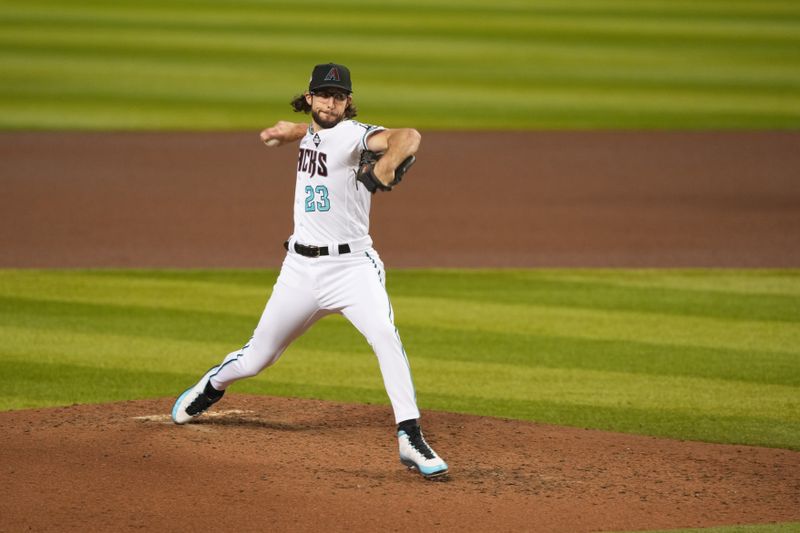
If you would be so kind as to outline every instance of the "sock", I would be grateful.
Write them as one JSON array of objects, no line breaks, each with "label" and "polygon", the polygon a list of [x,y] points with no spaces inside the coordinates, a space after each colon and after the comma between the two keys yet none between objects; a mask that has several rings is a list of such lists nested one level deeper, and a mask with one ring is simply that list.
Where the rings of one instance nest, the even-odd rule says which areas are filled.
[{"label": "sock", "polygon": [[220,391],[214,388],[211,384],[210,379],[205,386],[204,393],[209,399],[214,400],[221,398],[224,394],[224,390]]},{"label": "sock", "polygon": [[400,422],[397,427],[398,431],[403,431],[409,434],[412,429],[418,426],[417,419],[411,419]]}]

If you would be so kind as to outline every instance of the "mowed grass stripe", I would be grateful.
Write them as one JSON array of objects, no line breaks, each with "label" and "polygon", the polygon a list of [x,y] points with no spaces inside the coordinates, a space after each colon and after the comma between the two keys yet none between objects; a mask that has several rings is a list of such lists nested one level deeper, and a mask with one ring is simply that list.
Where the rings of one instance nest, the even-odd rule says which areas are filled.
[{"label": "mowed grass stripe", "polygon": [[[721,371],[730,378],[789,384],[798,376],[790,372],[793,353],[792,337],[796,332],[796,298],[762,294],[765,305],[759,305],[758,294],[743,293],[741,288],[753,281],[755,290],[789,290],[796,276],[782,272],[758,277],[727,272],[718,276],[720,287],[740,281],[738,293],[702,290],[641,288],[648,273],[629,274],[636,286],[626,287],[619,273],[615,285],[610,274],[599,271],[592,274],[598,282],[573,283],[580,274],[566,274],[564,284],[549,278],[549,273],[433,272],[427,277],[411,271],[389,276],[392,294],[448,293],[451,298],[394,297],[398,323],[410,340],[422,339],[425,346],[437,346],[426,356],[467,360],[509,358],[523,363],[548,360],[551,366],[566,357],[585,365],[593,349],[607,356],[622,351],[618,363],[640,372],[667,372],[670,362],[699,361],[675,366],[672,372],[687,375],[708,375],[700,355],[705,353],[713,372]],[[276,273],[228,272],[227,284],[201,272],[187,273],[187,281],[178,280],[175,273],[80,274],[9,272],[0,281],[0,288],[8,295],[3,306],[10,313],[5,322],[52,327],[64,320],[77,330],[117,332],[161,338],[198,338],[210,341],[235,339],[253,330]],[[768,352],[772,367],[762,366],[758,357],[745,364],[752,351]],[[507,346],[501,353],[491,354],[491,343]],[[712,319],[725,315],[746,319],[733,322]],[[710,295],[715,297],[699,306],[694,297]],[[708,331],[716,331],[717,342],[703,338]],[[28,300],[34,294],[46,294],[46,300]],[[697,320],[709,309],[712,320]],[[661,277],[656,272],[648,275],[656,281]],[[733,357],[739,364],[726,366]],[[98,324],[93,317],[102,316],[104,320]],[[771,316],[779,321],[760,320]],[[687,279],[697,278],[690,272]]]},{"label": "mowed grass stripe", "polygon": [[[498,387],[502,387],[502,400],[514,402],[545,402],[592,407],[626,407],[723,416],[760,416],[766,420],[800,423],[800,403],[796,399],[797,387],[734,382],[726,380],[566,368],[546,368],[534,365],[439,360],[425,356],[424,351],[413,353],[412,366],[416,372],[415,383],[418,392],[473,398],[477,404],[498,399]],[[101,359],[97,367],[144,370],[158,366],[158,371],[178,372],[192,363],[197,351],[205,359],[211,359],[210,350],[216,347],[218,359],[235,347],[216,343],[212,346],[199,346],[197,342],[184,343],[173,341],[166,343],[143,340],[132,342],[124,336],[107,334],[90,336],[65,332],[55,333],[46,345],[35,342],[42,339],[37,330],[10,330],[3,329],[7,337],[21,342],[27,348],[17,353],[7,350],[2,359],[10,364],[15,361],[23,365],[32,361],[59,364],[68,362],[89,366],[93,358]],[[376,361],[364,342],[358,349],[329,349],[331,338],[336,338],[336,333],[324,328],[315,335],[307,335],[317,343],[299,342],[277,367],[257,379],[276,380],[301,386],[306,383],[340,383],[352,387],[382,391],[382,384]],[[80,353],[81,347],[88,339],[94,344],[93,357]]]},{"label": "mowed grass stripe", "polygon": [[626,269],[623,277],[619,270],[599,269],[582,270],[578,269],[553,271],[552,279],[548,275],[549,270],[520,271],[514,279],[520,280],[531,279],[549,280],[566,283],[579,282],[591,282],[611,286],[629,288],[654,288],[670,290],[739,294],[764,296],[769,295],[779,295],[793,297],[800,297],[800,270],[762,269],[735,270],[731,269],[670,269],[664,270],[642,269]]},{"label": "mowed grass stripe", "polygon": [[[230,59],[228,52],[200,50],[193,59],[187,52],[156,49],[146,52],[133,41],[131,50],[136,49],[136,55],[123,61],[108,57],[109,49],[99,53],[92,47],[79,49],[55,45],[44,47],[38,40],[35,45],[10,44],[0,51],[0,59],[6,68],[3,93],[6,97],[45,96],[56,94],[76,95],[83,91],[110,99],[140,98],[154,100],[160,95],[165,98],[185,89],[185,78],[190,77],[200,84],[187,93],[191,100],[221,105],[228,98],[259,103],[270,102],[268,95],[283,102],[303,88],[296,85],[281,91],[271,90],[266,95],[263,87],[284,83],[298,59],[282,57],[280,61],[287,69],[261,71],[249,69],[249,62],[266,54],[277,55],[283,52],[247,50]],[[455,84],[463,84],[456,99],[472,101],[493,92],[499,97],[515,97],[521,92],[546,99],[549,104],[558,104],[556,91],[562,92],[562,102],[572,102],[578,93],[586,95],[585,85],[592,85],[592,106],[610,106],[618,103],[613,97],[623,90],[632,97],[631,105],[644,109],[656,99],[668,109],[692,104],[713,110],[711,98],[721,95],[726,99],[717,106],[737,104],[745,111],[778,111],[781,102],[792,110],[800,80],[794,65],[765,65],[762,58],[753,58],[755,69],[743,73],[741,64],[721,65],[710,71],[705,63],[690,67],[685,64],[665,65],[656,70],[631,73],[629,67],[604,64],[566,71],[520,70],[509,77],[507,68],[500,66],[489,67],[480,80],[469,79],[473,74],[458,65],[437,65],[433,67],[414,67],[426,79],[413,93],[404,96],[420,104],[435,103]],[[381,92],[395,81],[379,81],[391,77],[392,70],[387,67],[372,79],[363,81],[370,93],[359,92],[359,100],[378,103]],[[96,79],[97,84],[86,88],[85,76],[93,74],[102,69],[105,75]],[[151,73],[146,80],[130,80],[131,74],[143,68]],[[747,92],[756,89],[769,100],[754,103]],[[60,84],[48,87],[42,82],[60,74]],[[234,82],[233,86],[222,86],[220,80]],[[534,103],[520,102],[521,110]],[[202,75],[198,75],[198,63],[202,63]],[[590,105],[583,103],[578,109],[585,109]],[[31,69],[32,60],[38,68]]]},{"label": "mowed grass stripe", "polygon": [[616,272],[599,270],[582,276],[569,274],[548,276],[547,271],[531,271],[514,275],[509,281],[509,274],[495,275],[477,272],[462,272],[404,273],[398,280],[390,275],[389,282],[406,296],[425,298],[440,298],[479,302],[487,300],[500,303],[563,307],[585,309],[630,311],[695,317],[797,322],[800,315],[800,294],[791,293],[800,283],[800,278],[793,272],[773,272],[762,285],[759,278],[730,272],[720,273],[718,285],[691,286],[693,273],[689,271],[675,277],[684,280],[684,286],[680,286],[654,272],[632,271],[629,278]]},{"label": "mowed grass stripe", "polygon": [[[517,304],[588,310],[634,311],[643,314],[653,313],[685,317],[739,319],[753,321],[797,323],[800,319],[800,276],[797,271],[709,271],[704,276],[693,270],[671,272],[594,270],[590,272],[565,271],[561,274],[545,270],[515,271],[448,270],[418,271],[389,272],[387,282],[392,293],[396,290],[405,299],[422,301],[431,298],[477,303],[488,301],[502,305]],[[0,278],[0,294],[7,297],[35,298],[45,300],[115,305],[123,296],[125,306],[237,312],[249,316],[255,306],[262,307],[277,277],[276,270],[210,272],[194,271],[183,276],[167,271],[130,271],[104,272],[7,270]]]},{"label": "mowed grass stripe", "polygon": [[[297,16],[295,4],[234,2],[224,4],[179,1],[114,3],[50,1],[33,5],[17,0],[0,5],[0,68],[5,83],[0,84],[0,128],[64,127],[72,122],[73,128],[250,128],[264,126],[255,116],[286,116],[286,99],[304,87],[308,74],[296,65],[320,62],[317,42],[321,39],[336,46],[337,60],[349,64],[356,74],[357,94],[363,109],[374,108],[373,122],[401,122],[425,128],[640,127],[763,127],[790,127],[800,123],[800,102],[795,95],[800,83],[800,10],[788,3],[770,3],[757,7],[740,4],[720,9],[719,3],[708,0],[675,6],[661,2],[643,8],[639,2],[602,1],[558,6],[542,0],[522,3],[506,0],[487,5],[460,6],[441,0],[423,4],[354,2]],[[382,106],[387,89],[394,95],[392,107]],[[315,27],[315,39],[307,39],[307,27]],[[509,112],[507,102],[514,101],[519,108]],[[364,46],[380,39],[381,46]]]},{"label": "mowed grass stripe", "polygon": [[[0,334],[6,342],[6,347],[0,350],[2,360],[43,364],[65,364],[110,369],[129,369],[139,371],[167,372],[177,375],[190,376],[198,371],[218,363],[222,356],[240,347],[236,342],[153,338],[122,335],[110,332],[102,333],[88,333],[69,329],[57,330],[47,330],[45,335],[40,329],[2,325],[0,329]],[[160,395],[170,395],[171,392],[162,390]]]},{"label": "mowed grass stripe", "polygon": [[133,398],[150,398],[162,396],[164,390],[173,389],[181,382],[185,389],[192,384],[181,375],[150,369],[145,370],[130,368],[103,367],[91,365],[54,362],[23,361],[0,359],[0,373],[5,376],[14,375],[15,379],[11,380],[2,395],[3,409],[24,409],[85,403],[87,397],[103,398],[103,402],[124,401]]},{"label": "mowed grass stripe", "polygon": [[[449,329],[423,324],[410,325],[401,320],[398,324],[408,351],[416,357],[444,361],[486,363],[498,362],[529,367],[581,369],[642,374],[735,380],[753,383],[800,386],[796,353],[682,346],[663,343],[586,339],[564,336],[525,334],[510,331],[501,333],[463,329]],[[34,332],[47,331],[48,337],[59,345],[64,345],[64,335],[112,335],[123,338],[158,343],[177,341],[216,345],[216,351],[206,352],[220,357],[246,341],[256,324],[259,313],[248,316],[201,312],[176,313],[172,310],[155,309],[126,312],[118,308],[32,305],[27,311],[37,316],[13,319],[3,315],[3,323],[6,328],[17,328],[14,337],[22,331]],[[333,342],[342,349],[356,352],[367,350],[364,339],[345,321],[331,317],[321,322],[297,344],[305,349],[325,351]],[[27,313],[24,308],[8,306],[12,313]],[[4,334],[11,335],[11,329],[6,329]],[[92,309],[93,314],[86,314],[86,309]]]},{"label": "mowed grass stripe", "polygon": [[[435,399],[428,407],[581,425],[588,417],[592,427],[683,437],[683,428],[692,427],[692,438],[725,442],[744,442],[791,447],[800,440],[798,432],[798,320],[793,321],[781,292],[796,293],[798,278],[793,271],[711,271],[562,271],[555,271],[392,271],[389,283],[399,327],[414,368],[418,395]],[[116,384],[132,396],[170,396],[193,381],[200,372],[245,342],[254,328],[276,272],[42,271],[0,271],[0,360],[24,383],[28,364],[82,367],[106,384],[105,371],[153,372],[161,376],[152,386]],[[386,403],[376,361],[364,339],[342,317],[329,317],[292,345],[278,366],[252,380],[237,385],[237,390],[308,396],[309,391],[337,391],[329,399],[350,399],[359,395]],[[33,388],[28,399],[20,397],[21,385],[0,398],[2,408],[41,405],[59,394],[40,394]],[[695,305],[680,305],[680,298],[698,298],[711,298],[705,308],[718,307],[735,316],[726,318],[694,316]],[[70,401],[106,401],[126,395],[118,389],[105,393],[99,385],[70,397]],[[437,286],[435,299],[413,295],[431,284]],[[667,313],[653,311],[660,290]],[[749,429],[744,434],[732,430],[737,420]],[[715,429],[714,418],[724,418],[728,421]],[[763,312],[781,320],[764,320],[758,315]],[[582,292],[588,307],[578,307]],[[636,312],[636,300],[648,301]]]},{"label": "mowed grass stripe", "polygon": [[402,337],[409,353],[437,360],[475,362],[497,362],[534,367],[582,369],[668,376],[696,377],[779,385],[800,386],[800,375],[797,371],[797,354],[791,353],[727,349],[714,349],[628,341],[585,339],[544,335],[502,334],[419,326],[402,326]]},{"label": "mowed grass stripe", "polygon": [[[494,398],[487,400],[481,399],[482,413],[492,416],[532,420],[543,423],[608,430],[689,440],[774,447],[800,450],[800,423],[783,420],[779,421],[768,421],[760,416],[735,416],[705,413],[701,411],[673,411],[667,406],[662,409],[641,409],[632,404],[615,406],[590,406],[544,401],[518,401]],[[426,408],[468,413],[474,413],[470,406],[479,401],[472,397],[447,396],[443,394],[429,393],[420,397]]]},{"label": "mowed grass stripe", "polygon": [[[751,525],[717,526],[719,527],[703,528],[670,529],[668,530],[647,530],[647,533],[796,533],[800,532],[800,522],[786,522],[784,523],[775,523]],[[643,530],[635,533],[646,533]],[[624,533],[634,533],[628,531]]]},{"label": "mowed grass stripe", "polygon": [[[423,6],[374,4],[362,1],[351,6],[339,5],[336,12],[324,11],[304,13],[303,20],[318,25],[317,30],[323,33],[335,29],[345,32],[358,31],[369,37],[401,31],[405,35],[424,35],[439,29],[442,36],[457,36],[469,31],[478,36],[527,39],[553,31],[558,35],[573,35],[591,39],[595,36],[620,35],[663,37],[674,36],[684,41],[688,38],[746,40],[750,38],[798,41],[794,24],[800,21],[800,10],[781,10],[766,8],[756,15],[752,10],[740,11],[733,7],[713,13],[702,8],[676,10],[663,3],[656,19],[653,11],[637,10],[631,2],[625,10],[602,11],[602,2],[596,3],[601,9],[588,9],[576,6],[571,9],[552,10],[536,9],[536,2],[529,2],[530,10],[504,10],[502,2],[498,7],[475,10],[443,6],[441,2],[429,2]],[[296,29],[298,25],[296,5],[273,2],[250,9],[243,3],[228,2],[223,9],[217,4],[163,3],[159,4],[118,2],[111,6],[104,4],[101,9],[81,3],[65,10],[63,2],[50,2],[47,10],[41,10],[41,2],[32,10],[19,4],[9,10],[8,21],[17,24],[45,22],[58,23],[87,24],[87,16],[105,25],[119,28],[175,30],[249,31],[256,33],[266,30]],[[402,18],[412,10],[418,13],[417,20]],[[481,17],[482,25],[475,26],[475,16]],[[370,5],[370,10],[364,12],[363,5]],[[448,23],[441,23],[444,16]]]},{"label": "mowed grass stripe", "polygon": [[[662,53],[666,47],[676,50],[704,46],[701,57],[688,59],[690,65],[722,54],[727,48],[753,41],[740,60],[748,61],[769,53],[788,53],[788,57],[775,57],[775,64],[790,64],[797,53],[795,48],[800,40],[796,33],[797,23],[765,28],[760,32],[753,32],[753,23],[729,28],[725,33],[709,34],[706,26],[697,32],[700,42],[683,26],[674,26],[681,31],[659,33],[655,28],[651,31],[634,20],[630,25],[636,32],[626,33],[618,27],[600,32],[584,27],[524,28],[524,32],[515,32],[513,26],[499,25],[496,34],[466,33],[436,32],[434,37],[419,24],[400,37],[394,37],[390,23],[384,28],[379,24],[360,32],[361,39],[384,37],[390,55],[410,64],[409,56],[399,53],[403,39],[412,54],[423,47],[434,43],[442,45],[433,54],[432,59],[452,58],[458,66],[466,66],[469,60],[458,51],[464,46],[478,54],[477,61],[500,56],[503,49],[513,46],[504,62],[551,50],[578,51],[600,47],[594,54],[612,61],[616,59],[640,60],[644,50],[624,55],[624,46],[640,43],[648,50]],[[213,27],[183,25],[164,28],[162,23],[118,24],[110,23],[98,30],[99,19],[81,22],[32,20],[13,22],[11,29],[3,32],[2,40],[10,45],[17,44],[42,50],[63,48],[100,54],[99,44],[116,34],[120,39],[108,42],[111,51],[127,51],[145,58],[151,51],[176,52],[206,52],[213,58],[227,52],[237,52],[249,56],[266,51],[284,51],[290,55],[302,54],[310,48],[308,40],[298,39],[295,28],[233,25]],[[341,38],[340,30],[326,34],[324,29],[318,37],[341,40],[346,53],[358,52],[356,37]],[[150,39],[137,50],[132,44],[137,35]],[[672,56],[667,55],[658,63],[679,64]],[[378,51],[361,51],[364,57],[377,57]],[[481,46],[476,39],[481,36],[492,39]],[[36,39],[32,37],[33,31],[47,33]]]},{"label": "mowed grass stripe", "polygon": [[0,317],[5,325],[30,327],[43,330],[60,329],[88,333],[109,333],[154,339],[197,340],[211,342],[226,340],[234,330],[247,335],[241,341],[247,341],[260,315],[260,310],[252,313],[249,318],[239,314],[207,311],[196,311],[116,305],[105,305],[10,298],[0,298]]},{"label": "mowed grass stripe", "polygon": [[[701,50],[682,35],[671,48],[684,47],[694,55],[686,57],[665,53],[663,40],[649,35],[642,39],[641,48],[629,50],[630,42],[588,38],[584,31],[577,32],[575,40],[533,32],[523,43],[505,43],[508,33],[483,43],[470,34],[444,40],[441,35],[409,37],[383,34],[381,50],[363,47],[364,36],[332,34],[326,37],[338,40],[341,52],[370,73],[357,78],[367,84],[395,78],[398,70],[415,69],[422,86],[442,80],[434,75],[441,68],[456,81],[469,81],[488,88],[499,88],[506,84],[522,90],[528,81],[567,80],[634,82],[649,79],[665,83],[682,81],[687,88],[715,80],[757,82],[756,71],[772,75],[767,81],[797,85],[798,75],[793,69],[798,59],[797,45],[800,41],[794,27],[792,38],[783,43],[743,48],[741,56],[730,58],[726,45],[717,49],[706,44]],[[128,29],[97,27],[97,20],[91,20],[84,31],[63,21],[54,22],[52,26],[37,24],[12,26],[0,33],[4,53],[34,54],[34,58],[85,61],[105,59],[110,65],[122,55],[127,63],[138,64],[139,68],[158,69],[158,65],[173,65],[188,74],[202,66],[235,69],[268,59],[271,68],[240,72],[264,79],[275,67],[288,71],[297,61],[313,53],[313,44],[292,30],[277,29],[246,31],[232,27],[229,33],[198,29],[169,32],[148,26]],[[486,63],[485,75],[477,78],[471,67],[477,63]],[[287,72],[290,81],[302,80],[303,74]],[[535,61],[535,65],[523,63],[510,70],[516,61]],[[645,63],[650,67],[635,72],[630,69]],[[426,61],[420,64],[417,58],[427,49]],[[708,62],[715,62],[715,69],[708,70]],[[734,76],[736,67],[740,70],[739,79]],[[368,63],[381,60],[382,66]],[[392,66],[385,65],[385,60],[392,60]],[[585,69],[572,69],[580,65]]]},{"label": "mowed grass stripe", "polygon": [[[587,100],[588,92],[582,89],[567,88],[547,90],[525,95],[525,109],[510,108],[501,97],[465,108],[463,103],[440,101],[451,90],[438,89],[423,99],[409,92],[407,101],[399,100],[379,111],[377,106],[370,106],[370,99],[379,104],[380,99],[360,98],[360,102],[376,111],[362,117],[369,122],[382,122],[391,128],[412,125],[425,130],[441,129],[445,125],[450,129],[504,129],[529,127],[526,117],[536,116],[536,128],[552,129],[557,128],[591,129],[608,127],[613,114],[613,127],[631,129],[658,127],[668,129],[702,128],[709,124],[719,128],[743,128],[760,129],[796,127],[800,120],[794,99],[768,99],[750,100],[745,107],[721,94],[711,95],[701,101],[690,95],[680,98],[667,92],[656,98],[646,95],[626,95],[613,90],[606,96]],[[57,99],[44,99],[0,94],[0,128],[35,130],[70,129],[152,129],[181,130],[260,129],[265,123],[254,124],[252,116],[270,116],[287,119],[287,107],[283,97],[278,105],[276,95],[296,94],[297,88],[287,92],[273,91],[258,104],[239,101],[243,97],[236,95],[226,97],[225,93],[233,84],[220,82],[213,90],[215,97],[127,97],[119,94],[105,98],[88,88],[80,94],[60,94]],[[436,106],[419,115],[427,103]],[[390,82],[385,89],[397,89]]]},{"label": "mowed grass stripe", "polygon": [[256,308],[262,309],[277,277],[277,271],[227,271],[219,271],[206,275],[201,271],[172,272],[168,271],[60,271],[6,270],[0,272],[0,295],[6,298],[33,299],[43,302],[96,304],[116,306],[171,310],[222,312],[251,317]]},{"label": "mowed grass stripe", "polygon": [[[691,316],[686,317],[630,311],[594,310],[532,305],[526,306],[471,302],[455,302],[442,298],[398,298],[393,299],[399,325],[425,326],[432,323],[441,328],[460,331],[468,324],[478,332],[497,333],[514,332],[532,335],[553,335],[583,339],[612,340],[653,343],[674,346],[740,349],[789,353],[795,353],[800,342],[800,330],[796,323],[729,320]],[[164,309],[108,304],[104,305],[19,298],[0,298],[5,323],[21,325],[32,322],[42,327],[63,322],[74,328],[86,331],[107,330],[138,333],[148,336],[170,337],[181,335],[217,336],[220,330],[249,322],[254,324],[261,311],[253,304],[248,307],[254,310],[249,321],[241,312],[234,313]]]},{"label": "mowed grass stripe", "polygon": [[458,330],[469,324],[478,331],[499,332],[511,330],[529,334],[547,334],[588,339],[659,343],[676,346],[762,350],[795,353],[800,342],[800,329],[796,323],[717,319],[692,316],[677,316],[629,311],[579,309],[537,305],[521,306],[487,303],[452,302],[443,298],[400,298],[392,298],[398,307],[402,304],[406,323],[421,325],[433,323],[442,328]]}]

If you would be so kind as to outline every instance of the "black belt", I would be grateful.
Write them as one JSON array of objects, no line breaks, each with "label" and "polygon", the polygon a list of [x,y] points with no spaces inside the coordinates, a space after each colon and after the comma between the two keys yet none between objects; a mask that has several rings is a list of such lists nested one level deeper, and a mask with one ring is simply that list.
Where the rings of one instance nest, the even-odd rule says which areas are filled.
[{"label": "black belt", "polygon": [[[298,243],[294,243],[294,251],[299,254],[308,257],[329,256],[329,248],[325,246],[320,247],[311,245],[307,246]],[[349,244],[338,244],[338,252],[340,255],[350,253],[351,251]],[[288,251],[289,241],[284,241],[284,248]]]}]

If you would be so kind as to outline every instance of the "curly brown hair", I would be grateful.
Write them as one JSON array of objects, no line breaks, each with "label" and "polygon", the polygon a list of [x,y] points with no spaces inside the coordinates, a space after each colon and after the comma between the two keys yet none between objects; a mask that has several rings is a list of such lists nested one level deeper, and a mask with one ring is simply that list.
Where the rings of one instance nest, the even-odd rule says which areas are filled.
[{"label": "curly brown hair", "polygon": [[[305,94],[301,94],[296,96],[291,100],[290,104],[295,112],[302,112],[307,114],[311,112],[311,105],[305,100]],[[344,114],[344,119],[351,119],[357,116],[357,110],[351,99],[346,108]]]}]

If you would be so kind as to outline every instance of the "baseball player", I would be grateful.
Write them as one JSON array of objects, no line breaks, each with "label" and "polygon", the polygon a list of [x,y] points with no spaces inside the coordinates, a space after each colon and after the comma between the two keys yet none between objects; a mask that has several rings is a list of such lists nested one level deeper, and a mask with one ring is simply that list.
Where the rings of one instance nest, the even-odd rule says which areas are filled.
[{"label": "baseball player", "polygon": [[385,386],[395,417],[401,462],[429,479],[448,473],[448,466],[426,442],[417,421],[419,415],[409,363],[394,322],[394,315],[385,287],[385,269],[369,235],[369,213],[372,194],[379,190],[392,190],[414,162],[420,141],[420,134],[414,129],[390,129],[355,122],[356,110],[352,103],[352,87],[349,69],[342,65],[331,63],[314,66],[307,91],[292,101],[293,110],[311,114],[311,124],[281,121],[261,132],[261,138],[269,147],[299,141],[294,204],[294,232],[284,244],[287,251],[279,276],[252,337],[242,348],[227,355],[220,364],[213,367],[195,384],[178,397],[171,411],[175,424],[183,424],[200,415],[221,398],[230,385],[241,379],[255,375],[277,361],[288,345],[322,317],[334,313],[342,314],[362,333],[376,354]]}]

